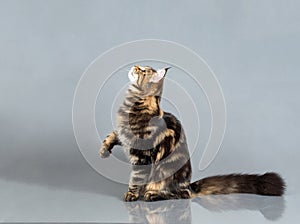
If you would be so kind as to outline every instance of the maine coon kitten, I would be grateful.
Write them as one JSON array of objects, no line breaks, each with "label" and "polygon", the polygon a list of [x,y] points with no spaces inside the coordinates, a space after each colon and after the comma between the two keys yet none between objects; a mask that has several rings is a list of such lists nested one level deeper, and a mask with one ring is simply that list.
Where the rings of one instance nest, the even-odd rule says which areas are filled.
[{"label": "maine coon kitten", "polygon": [[168,199],[172,199],[191,198],[196,196],[213,194],[248,193],[266,195],[274,195],[278,196],[284,194],[285,184],[281,177],[275,173],[266,173],[262,175],[237,174],[233,174],[209,177],[190,183],[191,177],[191,168],[190,159],[184,132],[179,121],[175,116],[170,113],[163,111],[160,106],[160,102],[163,89],[164,78],[167,72],[168,68],[161,69],[157,71],[150,67],[135,66],[129,71],[128,76],[131,82],[126,94],[125,99],[119,109],[117,119],[117,129],[108,135],[104,141],[99,152],[101,157],[105,158],[109,156],[114,145],[122,145],[125,151],[128,155],[133,168],[128,189],[124,196],[124,201],[134,201],[139,199],[147,201],[152,201]]}]

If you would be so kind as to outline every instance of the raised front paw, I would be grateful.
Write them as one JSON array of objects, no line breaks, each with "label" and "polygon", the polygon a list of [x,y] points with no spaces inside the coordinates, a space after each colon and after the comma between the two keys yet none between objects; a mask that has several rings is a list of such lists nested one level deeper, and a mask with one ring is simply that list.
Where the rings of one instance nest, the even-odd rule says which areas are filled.
[{"label": "raised front paw", "polygon": [[125,193],[124,196],[124,201],[128,202],[131,201],[137,201],[139,196],[138,195],[138,194],[133,193],[129,191]]},{"label": "raised front paw", "polygon": [[100,149],[99,152],[100,157],[105,158],[109,157],[111,152],[110,152],[105,144],[103,144]]}]

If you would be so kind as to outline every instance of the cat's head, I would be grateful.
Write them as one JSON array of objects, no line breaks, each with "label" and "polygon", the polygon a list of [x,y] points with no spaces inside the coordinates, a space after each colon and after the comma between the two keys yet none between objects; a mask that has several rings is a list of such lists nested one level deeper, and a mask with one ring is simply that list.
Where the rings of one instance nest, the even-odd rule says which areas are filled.
[{"label": "cat's head", "polygon": [[146,66],[145,67],[141,66],[135,65],[130,70],[128,74],[131,84],[135,89],[139,90],[141,94],[146,95],[161,95],[163,87],[163,83],[166,73],[169,68],[165,68],[157,70],[153,69],[152,67]]}]

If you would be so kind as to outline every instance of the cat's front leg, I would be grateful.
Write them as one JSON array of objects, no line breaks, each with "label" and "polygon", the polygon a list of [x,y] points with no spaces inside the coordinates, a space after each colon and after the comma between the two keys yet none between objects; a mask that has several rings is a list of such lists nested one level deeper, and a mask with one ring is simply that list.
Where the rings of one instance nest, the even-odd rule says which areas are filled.
[{"label": "cat's front leg", "polygon": [[151,167],[148,165],[133,165],[133,168],[131,173],[129,185],[128,190],[124,195],[124,200],[127,201],[135,201],[139,199],[144,193],[144,189],[146,184],[147,184],[150,170]]},{"label": "cat's front leg", "polygon": [[136,185],[131,185],[128,190],[124,195],[124,201],[128,202],[133,201],[137,201],[139,199],[140,193],[139,194],[140,190],[140,187]]},{"label": "cat's front leg", "polygon": [[116,145],[121,145],[121,143],[118,138],[116,131],[113,131],[105,138],[99,151],[99,153],[102,158],[106,158],[110,156],[112,148]]}]

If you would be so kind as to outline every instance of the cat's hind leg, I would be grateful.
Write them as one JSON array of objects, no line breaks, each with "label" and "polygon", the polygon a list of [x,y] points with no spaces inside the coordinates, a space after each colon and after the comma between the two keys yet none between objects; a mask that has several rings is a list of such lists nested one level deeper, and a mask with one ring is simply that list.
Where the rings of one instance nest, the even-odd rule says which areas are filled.
[{"label": "cat's hind leg", "polygon": [[144,200],[147,201],[155,201],[162,200],[181,199],[187,199],[191,198],[191,192],[187,189],[184,189],[175,191],[164,190],[156,191],[152,190],[146,191],[144,195]]}]

